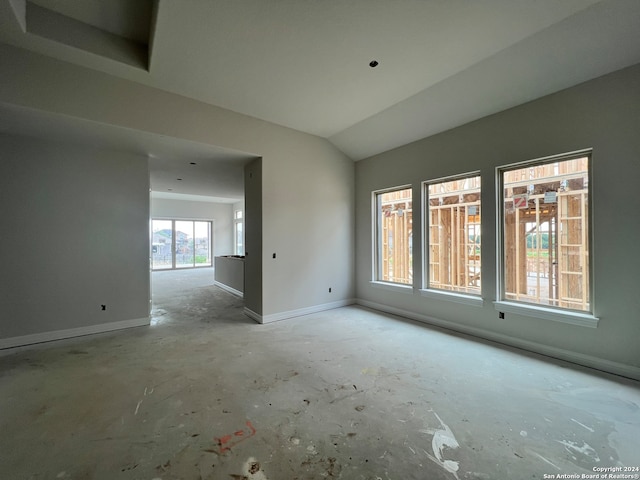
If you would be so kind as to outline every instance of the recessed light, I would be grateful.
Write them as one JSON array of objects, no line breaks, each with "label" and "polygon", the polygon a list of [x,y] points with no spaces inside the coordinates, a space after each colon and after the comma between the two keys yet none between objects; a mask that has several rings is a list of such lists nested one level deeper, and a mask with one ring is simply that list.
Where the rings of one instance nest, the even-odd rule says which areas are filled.
[{"label": "recessed light", "polygon": [[377,67],[379,64],[379,62],[375,60],[372,60],[369,64],[370,67],[373,68]]},{"label": "recessed light", "polygon": [[170,191],[174,190],[171,188],[166,189],[169,191]]},{"label": "recessed light", "polygon": [[182,181],[184,179],[181,178],[177,178],[178,181]]},{"label": "recessed light", "polygon": [[190,165],[196,165],[196,162],[190,162]]}]

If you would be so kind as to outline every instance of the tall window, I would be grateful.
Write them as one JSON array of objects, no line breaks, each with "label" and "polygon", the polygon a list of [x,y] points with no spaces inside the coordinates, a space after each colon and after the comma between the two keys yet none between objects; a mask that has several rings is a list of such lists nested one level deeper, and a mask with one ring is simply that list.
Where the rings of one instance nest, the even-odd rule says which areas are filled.
[{"label": "tall window", "polygon": [[590,311],[589,225],[589,179],[590,155],[584,154],[558,157],[505,168],[499,170],[502,194],[502,299],[582,311]]},{"label": "tall window", "polygon": [[244,245],[243,222],[243,210],[236,210],[234,214],[234,255],[244,255]]},{"label": "tall window", "polygon": [[425,183],[425,189],[427,210],[428,246],[427,256],[428,266],[428,288],[480,295],[481,279],[481,178],[478,174],[449,180]]},{"label": "tall window", "polygon": [[379,281],[403,284],[412,284],[413,280],[412,261],[412,191],[410,187],[396,190],[374,193],[376,217],[376,256],[375,279]]}]

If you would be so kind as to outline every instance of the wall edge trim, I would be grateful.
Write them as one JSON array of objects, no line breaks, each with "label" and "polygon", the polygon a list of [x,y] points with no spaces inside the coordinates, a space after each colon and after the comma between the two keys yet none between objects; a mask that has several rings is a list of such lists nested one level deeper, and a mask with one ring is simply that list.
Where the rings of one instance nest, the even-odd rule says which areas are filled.
[{"label": "wall edge trim", "polygon": [[278,321],[297,317],[311,314],[333,309],[355,304],[357,299],[350,298],[328,303],[316,305],[299,309],[281,312],[262,316],[261,323],[270,323]]},{"label": "wall edge trim", "polygon": [[529,352],[557,359],[596,370],[640,381],[640,367],[620,363],[584,354],[550,346],[502,334],[467,326],[398,308],[362,299],[357,299],[356,303],[361,306],[375,310],[399,316],[441,328],[516,348]]},{"label": "wall edge trim", "polygon": [[150,317],[139,318],[126,320],[69,329],[51,331],[8,338],[0,339],[0,350],[42,343],[72,338],[103,333],[130,328],[150,325]]},{"label": "wall edge trim", "polygon": [[250,309],[246,307],[244,307],[244,313],[249,317],[259,323],[263,323],[262,319],[262,315],[257,313]]},{"label": "wall edge trim", "polygon": [[242,298],[244,297],[243,292],[242,292],[231,287],[218,281],[214,281],[214,285],[215,285],[224,290],[238,297]]}]

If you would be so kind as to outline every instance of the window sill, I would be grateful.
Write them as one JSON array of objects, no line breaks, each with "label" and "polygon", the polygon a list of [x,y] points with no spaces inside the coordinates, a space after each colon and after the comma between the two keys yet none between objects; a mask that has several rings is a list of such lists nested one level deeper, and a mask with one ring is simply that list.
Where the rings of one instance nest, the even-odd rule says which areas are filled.
[{"label": "window sill", "polygon": [[600,319],[588,313],[582,313],[549,308],[533,305],[526,305],[513,302],[501,301],[497,301],[493,303],[495,308],[498,311],[533,317],[553,321],[591,328],[596,328]]},{"label": "window sill", "polygon": [[413,287],[410,285],[398,284],[386,282],[376,281],[370,281],[370,285],[376,288],[392,291],[400,293],[411,294],[413,293]]},{"label": "window sill", "polygon": [[420,295],[424,297],[452,302],[472,306],[484,306],[484,302],[483,297],[453,292],[431,289],[420,290]]}]

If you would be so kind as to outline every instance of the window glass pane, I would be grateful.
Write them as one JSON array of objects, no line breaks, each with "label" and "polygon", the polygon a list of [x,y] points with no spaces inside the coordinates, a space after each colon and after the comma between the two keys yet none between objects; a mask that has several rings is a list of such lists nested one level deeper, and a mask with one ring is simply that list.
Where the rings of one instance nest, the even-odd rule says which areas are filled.
[{"label": "window glass pane", "polygon": [[208,221],[162,220],[152,219],[152,269],[163,269],[201,267],[212,267],[212,240],[211,236],[212,222]]},{"label": "window glass pane", "polygon": [[175,249],[176,247],[175,264],[176,268],[194,267],[194,221],[175,221]]},{"label": "window glass pane", "polygon": [[408,188],[394,191],[376,194],[377,218],[377,270],[376,279],[382,281],[405,284],[413,284],[412,259],[412,189]]},{"label": "window glass pane", "polygon": [[236,238],[235,253],[237,255],[244,255],[243,238],[243,222],[236,222],[235,227],[235,240]]},{"label": "window glass pane", "polygon": [[428,184],[427,189],[428,240],[429,244],[428,255],[428,288],[481,295],[481,230],[480,175],[448,181]]},{"label": "window glass pane", "polygon": [[154,220],[152,222],[152,269],[168,269],[172,268],[172,247],[173,225],[171,220]]},{"label": "window glass pane", "polygon": [[585,311],[590,311],[589,286],[589,225],[588,210],[589,192],[588,179],[589,157],[576,158],[503,171],[502,176],[504,201],[503,228],[504,269],[503,273],[504,299]]},{"label": "window glass pane", "polygon": [[205,221],[194,221],[195,231],[195,266],[211,266],[211,254],[210,247],[211,249],[210,232],[211,222]]}]

